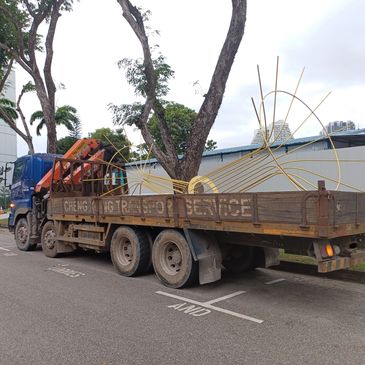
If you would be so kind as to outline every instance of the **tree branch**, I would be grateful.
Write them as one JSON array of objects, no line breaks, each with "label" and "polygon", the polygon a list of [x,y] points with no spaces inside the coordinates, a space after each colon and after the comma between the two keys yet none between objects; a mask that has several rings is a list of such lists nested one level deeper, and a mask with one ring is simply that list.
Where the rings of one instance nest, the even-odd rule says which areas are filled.
[{"label": "tree branch", "polygon": [[20,118],[21,118],[22,122],[27,138],[26,142],[27,142],[29,148],[29,152],[30,154],[34,154],[34,148],[31,135],[23,112],[20,106],[21,101],[23,96],[25,92],[25,90],[24,85],[18,99],[16,105],[16,109],[19,114]]},{"label": "tree branch", "polygon": [[200,162],[204,148],[205,142],[208,136],[222,102],[227,80],[236,54],[243,36],[245,27],[247,6],[247,0],[232,0],[232,14],[229,29],[218,59],[211,81],[210,86],[203,103],[199,111],[187,143],[187,152],[183,164],[183,169],[188,169],[197,158]]},{"label": "tree branch", "polygon": [[29,146],[28,142],[27,137],[16,125],[16,124],[11,117],[7,114],[5,110],[0,106],[0,116],[3,121],[20,136],[27,144]]},{"label": "tree branch", "polygon": [[11,58],[7,66],[6,71],[4,75],[0,81],[0,95],[3,90],[5,86],[7,80],[9,76],[12,69],[13,64],[14,60],[14,58]]},{"label": "tree branch", "polygon": [[14,17],[13,13],[9,11],[9,9],[1,5],[0,4],[0,9],[4,12],[11,21],[16,30],[17,36],[18,54],[18,56],[22,58],[22,59],[26,59],[24,52],[24,43],[23,32],[21,28],[19,27],[17,19]]},{"label": "tree branch", "polygon": [[52,73],[53,49],[53,42],[55,34],[57,23],[60,16],[59,10],[61,5],[64,3],[64,0],[60,0],[55,3],[52,10],[50,21],[45,43],[46,49],[46,57],[43,71],[48,95],[50,103],[53,109],[54,114],[55,102],[55,96],[56,88],[53,80]]},{"label": "tree branch", "polygon": [[[144,57],[144,70],[147,82],[146,91],[146,99],[145,107],[137,126],[141,131],[147,145],[151,148],[156,157],[161,156],[161,162],[164,166],[166,160],[170,166],[173,161],[177,161],[178,157],[176,151],[170,132],[164,117],[164,109],[160,102],[156,99],[156,86],[157,82],[147,35],[146,34],[142,16],[139,10],[131,4],[129,0],[118,0],[118,2],[122,8],[123,12],[123,16],[128,22],[141,44]],[[147,122],[150,114],[151,108],[155,111],[159,124],[161,135],[165,143],[167,155],[154,143],[153,138],[147,127]]]}]

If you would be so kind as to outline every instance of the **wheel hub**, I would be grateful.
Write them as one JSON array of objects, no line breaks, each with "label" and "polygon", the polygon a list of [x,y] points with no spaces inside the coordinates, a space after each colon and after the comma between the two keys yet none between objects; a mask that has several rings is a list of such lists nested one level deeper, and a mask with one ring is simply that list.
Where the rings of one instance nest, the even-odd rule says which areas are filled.
[{"label": "wheel hub", "polygon": [[162,258],[162,264],[164,268],[165,271],[170,275],[175,275],[180,271],[181,267],[182,259],[182,255],[180,250],[176,244],[171,242],[166,247],[164,251],[164,254]]},{"label": "wheel hub", "polygon": [[27,240],[28,235],[28,231],[27,227],[23,226],[21,226],[20,228],[19,226],[18,233],[18,239],[23,243],[25,243]]},{"label": "wheel hub", "polygon": [[131,242],[127,239],[125,239],[121,242],[119,252],[119,259],[123,264],[124,265],[129,265],[133,260],[133,250]]},{"label": "wheel hub", "polygon": [[44,242],[47,248],[51,250],[55,247],[55,232],[52,230],[51,230],[47,232],[46,233],[44,237]]}]

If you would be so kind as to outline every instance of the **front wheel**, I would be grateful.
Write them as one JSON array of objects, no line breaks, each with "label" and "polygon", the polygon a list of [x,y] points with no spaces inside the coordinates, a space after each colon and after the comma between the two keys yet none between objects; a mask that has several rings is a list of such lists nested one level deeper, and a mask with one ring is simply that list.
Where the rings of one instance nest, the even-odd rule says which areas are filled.
[{"label": "front wheel", "polygon": [[30,228],[28,222],[26,218],[20,218],[16,224],[15,231],[15,238],[16,244],[19,250],[24,251],[29,251],[33,250],[37,247],[37,243],[31,243],[30,232]]},{"label": "front wheel", "polygon": [[152,261],[155,272],[157,276],[164,285],[173,288],[180,288],[192,285],[197,281],[198,271],[198,262],[194,261],[188,244],[183,234],[175,230],[168,229],[161,232],[157,237],[152,248]]},{"label": "front wheel", "polygon": [[54,258],[58,256],[57,247],[56,234],[54,224],[52,221],[47,221],[49,222],[46,222],[42,230],[41,239],[42,249],[45,255],[48,257]]}]

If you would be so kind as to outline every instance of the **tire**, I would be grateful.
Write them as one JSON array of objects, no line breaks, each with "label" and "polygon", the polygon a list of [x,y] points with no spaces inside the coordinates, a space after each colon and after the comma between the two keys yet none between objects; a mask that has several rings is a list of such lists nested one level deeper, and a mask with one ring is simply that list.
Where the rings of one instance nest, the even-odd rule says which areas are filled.
[{"label": "tire", "polygon": [[197,282],[198,274],[198,262],[194,261],[188,244],[183,234],[175,230],[168,229],[162,231],[156,238],[152,248],[152,261],[155,273],[159,279],[165,286],[173,288],[180,288],[193,285]]},{"label": "tire", "polygon": [[41,237],[41,241],[43,253],[48,257],[52,258],[56,258],[59,254],[57,251],[57,241],[55,240],[56,234],[54,224],[52,221],[47,221],[43,227]]},{"label": "tire", "polygon": [[30,229],[26,218],[20,218],[16,224],[15,231],[15,238],[16,244],[19,250],[24,251],[30,251],[34,250],[37,246],[37,244],[35,243],[31,243],[30,233]]},{"label": "tire", "polygon": [[147,271],[150,258],[150,245],[147,236],[142,232],[137,229],[134,229],[130,227],[119,227],[114,231],[111,241],[110,252],[113,265],[120,274],[127,277],[136,276],[144,273]]},{"label": "tire", "polygon": [[254,270],[256,268],[255,261],[256,263],[255,256],[255,247],[250,246],[231,245],[228,250],[221,264],[229,271],[235,274],[241,274],[245,272]]}]

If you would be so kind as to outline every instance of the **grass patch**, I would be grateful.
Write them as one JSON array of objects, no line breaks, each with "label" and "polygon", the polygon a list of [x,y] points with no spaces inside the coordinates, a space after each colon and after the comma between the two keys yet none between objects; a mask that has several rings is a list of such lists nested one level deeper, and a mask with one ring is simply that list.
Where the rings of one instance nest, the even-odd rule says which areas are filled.
[{"label": "grass patch", "polygon": [[[284,251],[280,249],[280,260],[305,264],[313,265],[317,266],[317,263],[315,259],[310,257],[298,255],[284,253]],[[360,271],[365,272],[365,263],[364,263],[356,265],[349,269],[351,270]]]},{"label": "grass patch", "polygon": [[0,225],[7,225],[8,223],[8,218],[4,218],[6,219],[0,219]]},{"label": "grass patch", "polygon": [[352,267],[351,270],[359,271],[364,272],[365,272],[365,263],[361,263],[363,264],[359,264]]},{"label": "grass patch", "polygon": [[282,250],[280,250],[280,260],[294,262],[305,264],[313,265],[317,265],[316,260],[313,258],[306,256],[297,255],[284,253],[284,251]]}]

